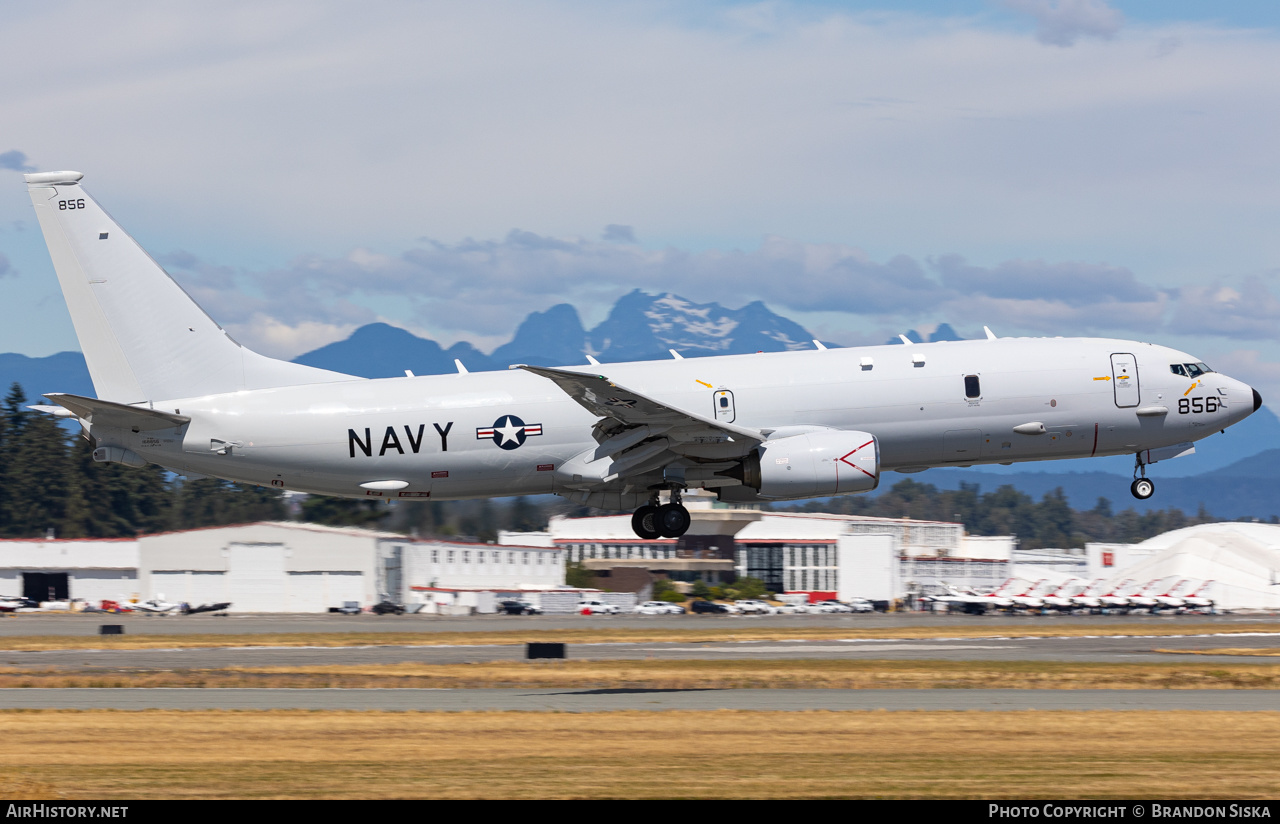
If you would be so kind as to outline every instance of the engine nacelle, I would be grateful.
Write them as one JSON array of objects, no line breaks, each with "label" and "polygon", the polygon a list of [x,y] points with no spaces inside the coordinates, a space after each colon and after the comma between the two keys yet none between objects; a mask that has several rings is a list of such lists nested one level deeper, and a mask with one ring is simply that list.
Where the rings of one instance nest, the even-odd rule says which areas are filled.
[{"label": "engine nacelle", "polygon": [[741,472],[724,473],[742,481],[745,486],[755,489],[760,497],[771,499],[794,499],[872,491],[879,485],[879,449],[875,437],[866,432],[832,430],[794,435],[765,442],[743,461]]}]

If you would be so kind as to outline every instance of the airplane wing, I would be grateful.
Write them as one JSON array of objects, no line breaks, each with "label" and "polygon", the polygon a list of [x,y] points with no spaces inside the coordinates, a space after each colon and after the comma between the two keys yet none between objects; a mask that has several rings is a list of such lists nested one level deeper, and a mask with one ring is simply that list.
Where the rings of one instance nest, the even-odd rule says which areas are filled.
[{"label": "airplane wing", "polygon": [[596,427],[597,448],[576,459],[571,473],[579,488],[598,488],[637,477],[682,459],[698,464],[708,473],[726,469],[767,439],[765,432],[722,422],[676,407],[615,383],[607,377],[554,368],[521,365],[520,368],[551,380],[587,410],[601,418]]},{"label": "airplane wing", "polygon": [[601,375],[591,375],[553,368],[522,365],[518,368],[549,378],[587,410],[603,418],[610,418],[627,427],[648,426],[654,431],[665,429],[669,438],[689,443],[729,442],[741,444],[741,454],[745,454],[765,440],[767,436],[762,431],[733,425],[678,408],[620,385]]},{"label": "airplane wing", "polygon": [[189,417],[176,414],[70,394],[54,393],[44,395],[54,403],[68,410],[76,416],[97,425],[109,427],[130,428],[142,431],[148,431],[178,427],[190,421]]}]

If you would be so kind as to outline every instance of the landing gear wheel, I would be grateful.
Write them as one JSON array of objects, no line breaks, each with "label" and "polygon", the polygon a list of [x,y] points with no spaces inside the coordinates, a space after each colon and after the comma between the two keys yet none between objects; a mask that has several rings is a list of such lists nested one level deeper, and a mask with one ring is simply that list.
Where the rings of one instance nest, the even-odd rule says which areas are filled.
[{"label": "landing gear wheel", "polygon": [[653,540],[662,536],[659,530],[657,516],[659,508],[652,505],[644,505],[636,510],[632,518],[632,528],[636,535],[643,540]]},{"label": "landing gear wheel", "polygon": [[1131,486],[1131,492],[1136,499],[1145,500],[1151,497],[1154,493],[1154,483],[1150,479],[1144,478],[1135,479]]},{"label": "landing gear wheel", "polygon": [[678,538],[685,534],[691,523],[691,518],[687,510],[683,505],[674,502],[658,507],[655,521],[655,525],[664,538]]}]

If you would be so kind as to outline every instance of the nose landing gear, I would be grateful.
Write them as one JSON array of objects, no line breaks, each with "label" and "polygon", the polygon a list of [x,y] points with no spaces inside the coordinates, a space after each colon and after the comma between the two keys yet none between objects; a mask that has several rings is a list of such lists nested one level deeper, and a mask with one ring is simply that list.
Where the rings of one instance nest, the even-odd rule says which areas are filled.
[{"label": "nose landing gear", "polygon": [[[1145,465],[1141,458],[1141,453],[1138,453],[1135,457],[1134,481],[1131,485],[1131,492],[1134,497],[1140,500],[1145,500],[1150,498],[1154,493],[1155,487],[1154,482],[1145,476]],[[1141,477],[1137,476],[1141,471]]]},{"label": "nose landing gear", "polygon": [[653,540],[659,538],[678,538],[686,533],[691,523],[691,518],[688,511],[681,502],[681,488],[673,486],[670,490],[670,503],[660,505],[659,492],[655,491],[649,503],[637,509],[632,518],[632,528],[638,537],[645,540]]}]

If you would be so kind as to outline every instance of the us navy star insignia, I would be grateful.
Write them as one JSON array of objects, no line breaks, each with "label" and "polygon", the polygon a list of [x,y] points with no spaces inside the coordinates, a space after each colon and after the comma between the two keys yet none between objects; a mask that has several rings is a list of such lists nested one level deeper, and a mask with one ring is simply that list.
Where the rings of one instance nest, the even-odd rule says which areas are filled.
[{"label": "us navy star insignia", "polygon": [[512,450],[524,444],[529,436],[540,436],[542,432],[542,424],[527,424],[517,416],[511,415],[506,415],[498,418],[491,427],[477,427],[476,434],[477,440],[492,439],[501,449]]}]

